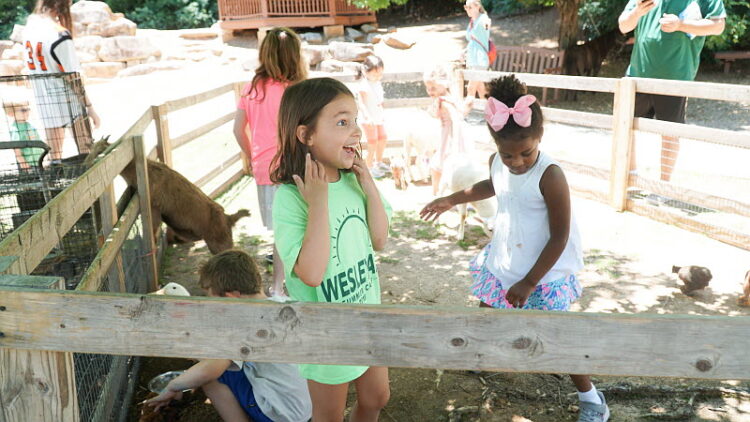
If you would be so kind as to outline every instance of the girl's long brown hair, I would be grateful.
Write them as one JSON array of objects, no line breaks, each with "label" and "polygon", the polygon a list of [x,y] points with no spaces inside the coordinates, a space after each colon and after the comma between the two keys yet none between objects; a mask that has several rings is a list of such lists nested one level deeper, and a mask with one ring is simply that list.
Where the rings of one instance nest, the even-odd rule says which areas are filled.
[{"label": "girl's long brown hair", "polygon": [[271,164],[271,180],[278,184],[287,184],[294,183],[292,176],[296,174],[304,179],[306,155],[309,151],[309,147],[297,138],[297,128],[301,125],[307,126],[308,131],[314,132],[318,117],[322,109],[340,95],[346,95],[353,98],[351,91],[340,81],[330,78],[314,78],[299,82],[286,89],[282,97],[278,118],[278,132],[279,146]]},{"label": "girl's long brown hair", "polygon": [[281,82],[292,84],[307,78],[306,64],[301,55],[301,41],[298,35],[291,29],[284,27],[277,27],[268,31],[260,46],[259,53],[259,65],[252,80],[250,88],[243,96],[249,96],[254,92],[257,99],[262,100],[265,95],[262,82],[271,79]]},{"label": "girl's long brown hair", "polygon": [[70,10],[71,0],[37,0],[33,13],[36,14],[45,14],[51,11],[55,13],[57,16],[59,23],[73,35],[73,24]]}]

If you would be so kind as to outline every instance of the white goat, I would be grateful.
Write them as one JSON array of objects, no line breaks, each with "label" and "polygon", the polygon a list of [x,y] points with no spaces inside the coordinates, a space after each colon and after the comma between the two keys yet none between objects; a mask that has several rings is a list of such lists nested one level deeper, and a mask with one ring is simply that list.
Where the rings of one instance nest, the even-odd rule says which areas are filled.
[{"label": "white goat", "polygon": [[[405,134],[402,152],[403,158],[403,166],[406,174],[411,181],[426,179],[429,175],[429,161],[436,150],[439,143],[441,134],[440,123],[426,113],[421,113],[414,116],[409,123],[409,128]],[[415,165],[418,171],[415,175],[411,163],[412,156],[415,156]]]},{"label": "white goat", "polygon": [[[487,165],[482,165],[483,162],[469,155],[463,154],[457,154],[447,158],[444,164],[440,190],[441,194],[448,194],[465,189],[480,181],[487,179],[489,175],[489,169]],[[493,221],[496,213],[496,199],[494,197],[471,203],[478,212],[485,234],[491,237],[491,229],[489,222]],[[458,229],[457,240],[463,240],[467,215],[467,204],[462,204],[458,206],[460,221]]]}]

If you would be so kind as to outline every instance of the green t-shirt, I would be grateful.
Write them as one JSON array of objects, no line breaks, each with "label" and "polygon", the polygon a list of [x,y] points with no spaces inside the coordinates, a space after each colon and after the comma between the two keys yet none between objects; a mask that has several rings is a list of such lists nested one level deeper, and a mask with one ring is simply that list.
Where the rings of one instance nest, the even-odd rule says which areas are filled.
[{"label": "green t-shirt", "polygon": [[[28,122],[19,122],[15,121],[11,124],[10,133],[11,141],[41,141],[41,138],[35,128]],[[21,148],[21,152],[26,163],[30,166],[36,166],[43,151],[39,148]]]},{"label": "green t-shirt", "polygon": [[[303,283],[293,271],[301,247],[308,221],[308,206],[294,183],[282,185],[275,194],[273,206],[273,224],[275,243],[285,268],[286,284],[291,298],[299,301],[345,303],[381,304],[381,294],[375,259],[368,226],[366,197],[353,172],[341,172],[339,181],[328,184],[328,196],[330,239],[329,261],[321,286],[311,287]],[[357,366],[300,364],[301,375],[305,378],[327,384],[339,384],[352,381],[364,373],[369,367]],[[381,197],[389,219],[391,215],[390,205]]]},{"label": "green t-shirt", "polygon": [[[693,36],[681,31],[669,33],[661,31],[659,20],[664,14],[674,14],[682,19],[689,10],[691,3],[696,2],[699,7],[702,18],[725,18],[726,14],[722,0],[655,0],[656,6],[645,15],[639,19],[635,32],[635,43],[631,57],[630,65],[626,72],[626,76],[692,81],[696,76],[700,60],[700,54],[705,42],[705,36]],[[637,6],[637,0],[630,0],[626,8],[628,12]]]}]

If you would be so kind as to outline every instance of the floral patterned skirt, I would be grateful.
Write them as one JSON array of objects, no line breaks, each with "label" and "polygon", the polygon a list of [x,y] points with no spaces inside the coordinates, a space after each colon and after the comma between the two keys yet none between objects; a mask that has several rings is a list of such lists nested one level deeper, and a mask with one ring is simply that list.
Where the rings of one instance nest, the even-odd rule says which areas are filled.
[{"label": "floral patterned skirt", "polygon": [[[567,311],[572,303],[580,297],[582,290],[581,286],[575,275],[570,275],[542,285],[538,285],[529,297],[522,309]],[[495,308],[509,309],[514,307],[506,299],[507,290],[504,290],[500,281],[485,265],[491,249],[491,242],[470,262],[469,267],[474,282],[471,287],[472,293],[483,302]]]}]

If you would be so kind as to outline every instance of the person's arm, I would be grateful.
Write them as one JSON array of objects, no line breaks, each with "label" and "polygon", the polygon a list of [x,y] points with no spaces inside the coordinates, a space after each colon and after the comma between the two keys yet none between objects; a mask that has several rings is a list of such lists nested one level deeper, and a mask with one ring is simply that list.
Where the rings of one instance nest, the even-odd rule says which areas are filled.
[{"label": "person's arm", "polygon": [[363,90],[359,90],[359,102],[360,100],[359,110],[361,111],[363,119],[362,124],[370,124],[372,120],[368,110],[367,103],[369,94]]},{"label": "person's arm", "polygon": [[245,110],[237,108],[234,119],[233,132],[236,140],[241,149],[249,159],[252,155],[250,148],[251,139],[247,131],[247,119]]},{"label": "person's arm", "polygon": [[25,158],[22,153],[22,150],[19,148],[14,149],[16,159],[21,168],[26,169],[30,168],[29,164],[26,162]]},{"label": "person's arm", "polygon": [[555,165],[547,167],[540,181],[540,188],[548,210],[550,238],[540,254],[536,262],[525,277],[509,289],[506,299],[515,307],[522,307],[541,279],[554,265],[562,254],[566,247],[570,231],[571,211],[569,187],[562,169]]},{"label": "person's arm", "polygon": [[725,25],[725,18],[706,18],[695,20],[680,20],[679,17],[673,14],[665,14],[660,20],[662,31],[670,33],[671,32],[679,31],[698,36],[720,35],[724,31]]},{"label": "person's arm", "polygon": [[156,408],[156,410],[169,404],[171,400],[179,400],[182,396],[182,392],[186,390],[199,388],[211,381],[218,379],[229,367],[233,362],[228,359],[209,359],[200,361],[187,370],[182,374],[168,383],[164,391],[156,397],[146,400],[145,403]]},{"label": "person's arm", "polygon": [[441,214],[455,206],[464,203],[477,201],[490,198],[495,195],[495,192],[491,177],[491,169],[493,160],[496,154],[492,154],[489,160],[490,174],[490,178],[476,183],[470,187],[461,191],[455,192],[448,196],[435,199],[426,205],[420,212],[420,218],[426,221],[435,221]]},{"label": "person's arm", "polygon": [[356,156],[352,169],[355,173],[360,184],[366,196],[368,226],[372,244],[375,251],[380,251],[384,249],[387,241],[389,225],[387,213],[379,192],[370,173],[361,157]]},{"label": "person's arm", "polygon": [[328,214],[328,186],[323,165],[313,160],[308,152],[306,159],[305,176],[304,180],[297,175],[292,175],[298,189],[308,206],[308,221],[300,250],[293,268],[296,275],[308,286],[317,287],[322,283],[330,256],[330,234]]},{"label": "person's arm", "polygon": [[[631,0],[618,18],[618,23],[620,31],[625,34],[635,29],[639,19],[653,9],[656,5],[655,0]],[[636,5],[633,7],[633,2]]]}]

